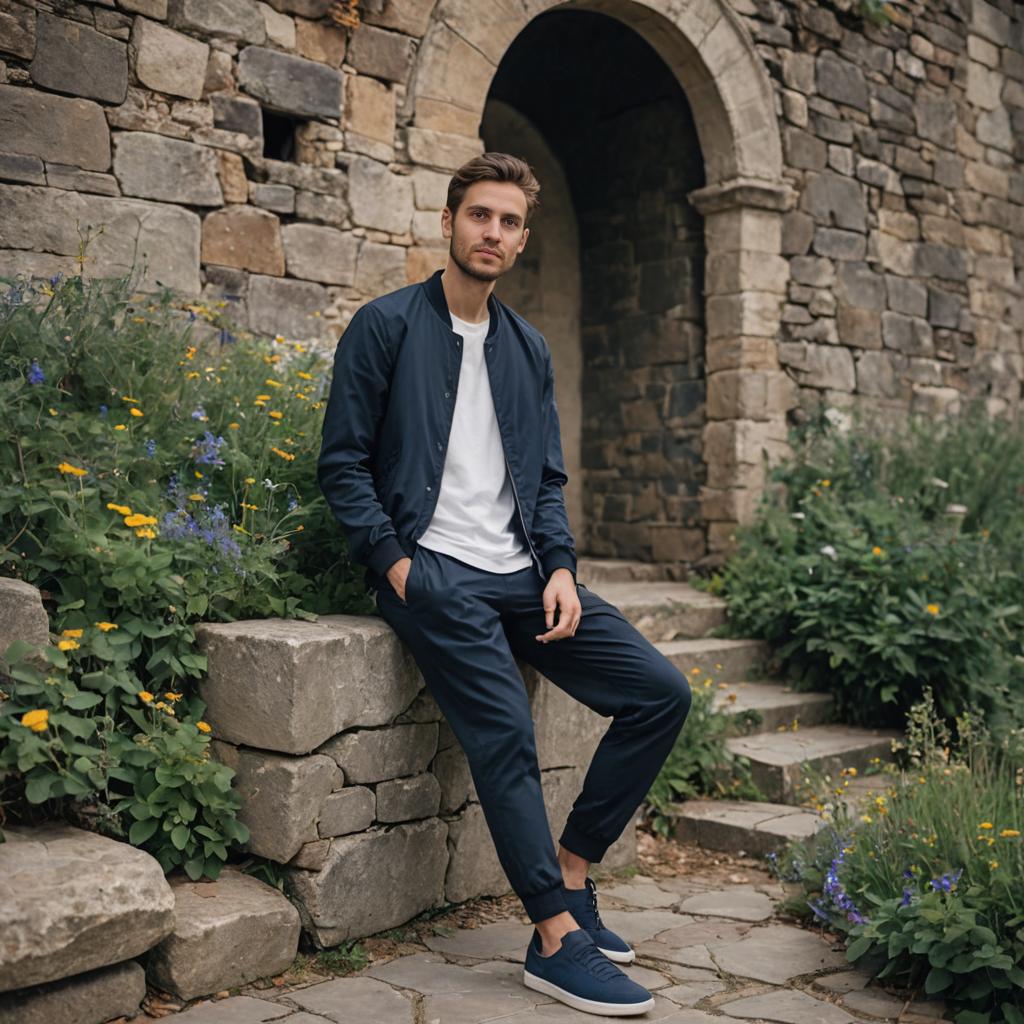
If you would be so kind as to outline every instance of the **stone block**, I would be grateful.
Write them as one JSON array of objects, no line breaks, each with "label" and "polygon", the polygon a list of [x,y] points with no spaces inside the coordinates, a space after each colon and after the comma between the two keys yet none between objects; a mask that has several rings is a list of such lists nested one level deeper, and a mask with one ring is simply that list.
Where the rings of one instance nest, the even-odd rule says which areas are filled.
[{"label": "stone block", "polygon": [[833,286],[836,280],[835,267],[831,260],[822,257],[808,256],[799,256],[790,260],[790,270],[793,282],[816,288],[827,288]]},{"label": "stone block", "polygon": [[[321,615],[316,623],[267,619],[197,626],[197,641],[208,658],[208,674],[200,684],[200,695],[207,704],[206,719],[219,739],[287,753],[307,753],[347,728],[384,726],[412,702],[423,683],[414,662],[390,628],[374,616]],[[261,284],[299,286],[325,292],[320,286],[254,275],[250,280],[250,316],[276,297],[269,289],[258,295]]]},{"label": "stone block", "polygon": [[5,842],[0,845],[0,900],[4,908],[4,941],[0,946],[0,992],[44,983],[124,961],[145,952],[168,934],[173,926],[174,897],[157,860],[139,848],[63,824],[47,823],[30,827],[5,825]]},{"label": "stone block", "polygon": [[249,199],[256,206],[281,214],[291,214],[295,213],[296,192],[292,187],[285,185],[261,183],[249,183]]},{"label": "stone block", "polygon": [[331,792],[343,785],[343,776],[332,759],[320,755],[289,757],[232,745],[216,739],[213,746],[214,756],[235,771],[234,785],[244,801],[238,817],[250,830],[251,836],[246,848],[260,856],[285,864],[308,840],[316,838],[316,823],[323,802]]},{"label": "stone block", "polygon": [[947,149],[951,149],[955,147],[957,118],[954,102],[945,96],[921,90],[914,107],[914,113],[918,135]]},{"label": "stone block", "polygon": [[131,41],[136,52],[135,71],[142,84],[159,92],[195,99],[202,98],[209,51],[208,45],[156,22],[141,17],[135,19]]},{"label": "stone block", "polygon": [[251,278],[249,303],[250,327],[267,334],[282,334],[290,338],[302,339],[323,337],[325,326],[319,315],[327,307],[329,300],[325,288],[317,283],[260,275]]},{"label": "stone block", "polygon": [[453,814],[470,799],[477,799],[467,759],[460,746],[455,742],[438,752],[430,768],[438,781],[441,791],[439,813],[443,815]]},{"label": "stone block", "polygon": [[831,172],[809,175],[801,199],[800,208],[813,215],[819,224],[860,232],[865,232],[867,211],[863,188],[854,180]]},{"label": "stone block", "polygon": [[353,220],[357,225],[389,232],[393,234],[403,234],[409,231],[414,207],[412,182],[408,176],[393,174],[385,165],[365,157],[357,157],[349,167],[348,194]]},{"label": "stone block", "polygon": [[926,356],[930,357],[934,355],[934,344],[931,325],[923,318],[913,317],[890,311],[882,314],[882,335],[885,346],[908,356]]},{"label": "stone block", "polygon": [[410,282],[423,281],[439,269],[443,269],[448,259],[449,253],[447,249],[422,246],[411,246],[406,250],[405,273],[405,281]]},{"label": "stone block", "polygon": [[792,380],[782,371],[753,371],[744,369],[718,371],[709,375],[707,383],[707,415],[709,419],[775,420],[797,404],[795,387]]},{"label": "stone block", "polygon": [[468,805],[458,819],[448,822],[448,847],[449,855],[444,885],[445,898],[451,903],[486,895],[502,895],[510,890],[508,880],[500,864],[481,806],[474,802]]},{"label": "stone block", "polygon": [[247,180],[244,162],[238,154],[221,150],[217,151],[218,176],[221,186],[224,201],[233,204],[245,203],[249,197],[249,184]]},{"label": "stone block", "polygon": [[424,773],[413,777],[388,780],[380,782],[376,788],[376,814],[378,821],[388,823],[431,817],[438,813],[440,803],[441,791],[437,780],[432,774]]},{"label": "stone block", "polygon": [[387,830],[374,830],[334,839],[324,867],[317,873],[286,868],[286,889],[297,903],[304,924],[317,946],[326,948],[355,937],[360,937],[405,923],[426,909],[440,905],[444,896],[444,879],[448,856],[446,846],[447,827],[436,818],[420,822],[401,824]]},{"label": "stone block", "polygon": [[302,57],[337,68],[341,66],[346,50],[346,36],[341,26],[328,22],[313,21],[300,18],[294,21],[295,40],[294,47]]},{"label": "stone block", "polygon": [[903,390],[897,370],[897,361],[903,358],[889,352],[874,351],[861,353],[856,363],[857,393],[887,398],[898,398],[903,396]]},{"label": "stone block", "polygon": [[819,227],[815,232],[814,240],[812,246],[814,252],[818,255],[840,260],[863,260],[867,251],[867,241],[864,235],[853,231],[831,228]]},{"label": "stone block", "polygon": [[324,799],[317,824],[318,833],[323,839],[366,830],[373,822],[376,811],[376,798],[373,791],[363,786],[347,786],[330,794]]},{"label": "stone block", "polygon": [[140,964],[131,959],[120,963],[89,971],[55,981],[0,994],[0,1020],[12,1024],[78,1024],[85,1021],[107,1021],[119,1018],[135,1018],[146,995],[145,972]]},{"label": "stone block", "polygon": [[889,308],[894,311],[917,317],[923,317],[927,316],[928,298],[928,290],[924,284],[910,279],[891,275],[886,275],[886,289]]},{"label": "stone block", "polygon": [[884,278],[873,270],[866,262],[841,262],[838,267],[836,294],[838,300],[850,306],[862,309],[880,311],[884,309],[886,304],[886,292]]},{"label": "stone block", "polygon": [[199,294],[200,221],[196,214],[170,205],[27,186],[0,186],[0,248],[33,249],[71,257],[79,252],[80,238],[78,230],[94,232],[102,225],[106,229],[92,239],[87,255],[86,272],[94,276],[114,276],[135,271],[140,289],[152,290],[162,283],[185,294]]},{"label": "stone block", "polygon": [[414,202],[417,210],[434,211],[443,209],[447,204],[447,193],[452,176],[423,168],[414,168],[410,176],[414,190]]},{"label": "stone block", "polygon": [[358,71],[374,77],[398,83],[406,83],[415,54],[415,41],[406,35],[364,24],[353,33],[346,61]]},{"label": "stone block", "polygon": [[1000,104],[1004,79],[1002,74],[997,70],[991,69],[976,61],[970,60],[967,64],[966,95],[969,103],[983,110],[995,110]]},{"label": "stone block", "polygon": [[306,117],[338,119],[342,112],[342,74],[335,69],[303,58],[256,46],[244,48],[238,59],[239,85],[270,109]]},{"label": "stone block", "polygon": [[435,0],[387,0],[386,2],[362,13],[362,18],[366,23],[396,30],[414,37],[422,37],[428,26],[431,13],[435,5]]},{"label": "stone block", "polygon": [[793,342],[779,342],[779,361],[794,372],[797,382],[802,385],[841,391],[853,391],[855,386],[855,370],[852,355],[846,348],[803,341]]},{"label": "stone block", "polygon": [[808,251],[814,233],[814,219],[804,212],[793,210],[784,215],[782,219],[782,235],[781,254],[786,255],[802,255]]},{"label": "stone block", "polygon": [[610,718],[598,714],[531,669],[525,668],[526,675],[535,677],[536,683],[532,690],[531,707],[538,760],[541,769],[585,766],[589,764],[600,741],[610,724]]},{"label": "stone block", "polygon": [[838,339],[843,345],[863,349],[877,349],[882,347],[881,326],[880,313],[874,310],[852,307],[840,302],[837,307],[836,326]]},{"label": "stone block", "polygon": [[257,103],[244,97],[220,95],[210,96],[214,114],[214,126],[222,130],[246,134],[255,139],[263,139],[261,106]]},{"label": "stone block", "polygon": [[956,281],[966,281],[967,277],[966,261],[962,250],[950,246],[925,242],[916,247],[915,268],[916,274],[924,278],[936,277]]},{"label": "stone block", "polygon": [[413,163],[442,170],[453,171],[472,158],[484,152],[484,145],[482,139],[421,128],[410,127],[406,130],[406,143],[409,156]]},{"label": "stone block", "polygon": [[77,167],[58,163],[48,163],[46,167],[46,183],[51,187],[111,196],[119,195],[120,191],[116,179],[111,175],[81,170]]},{"label": "stone block", "polygon": [[267,3],[259,2],[258,6],[264,18],[267,41],[272,44],[287,50],[296,49],[296,28],[295,21],[286,14],[277,11]]},{"label": "stone block", "polygon": [[264,42],[266,38],[266,28],[264,18],[257,4],[251,0],[169,0],[168,20],[173,26],[198,35],[234,39],[256,44]]},{"label": "stone block", "polygon": [[347,224],[349,220],[347,204],[342,199],[310,192],[298,191],[295,198],[295,216],[302,221],[320,223],[336,226],[342,226]]},{"label": "stone block", "polygon": [[336,736],[318,748],[318,753],[328,756],[342,769],[349,783],[371,783],[424,771],[436,753],[438,739],[438,727],[436,723],[416,723],[390,726],[386,728],[360,729]]},{"label": "stone block", "polygon": [[127,94],[128,76],[127,48],[125,44],[76,21],[39,11],[37,20],[35,52],[29,70],[32,81],[44,88],[115,104],[123,103]]},{"label": "stone block", "polygon": [[254,980],[279,974],[290,966],[298,950],[300,922],[296,908],[277,889],[248,874],[227,865],[215,881],[192,882],[180,874],[170,879],[175,898],[174,930],[147,956],[146,975],[154,985],[187,1000],[249,983]]},{"label": "stone block", "polygon": [[143,15],[158,20],[166,20],[168,0],[118,0],[118,6],[124,10]]},{"label": "stone block", "polygon": [[358,239],[349,232],[344,232],[328,227],[294,223],[284,227],[282,232],[289,276],[331,284],[352,285],[355,278]]},{"label": "stone block", "polygon": [[280,223],[276,216],[268,212],[248,206],[236,205],[210,213],[203,221],[202,262],[248,270],[256,273],[280,276],[285,272],[285,257],[282,245]]},{"label": "stone block", "polygon": [[147,132],[120,132],[115,138],[114,171],[123,192],[127,195],[198,206],[220,206],[224,201],[219,179],[215,151],[193,143]]},{"label": "stone block", "polygon": [[357,75],[349,81],[343,126],[348,132],[389,146],[393,146],[395,126],[395,92],[387,85],[367,76]]},{"label": "stone block", "polygon": [[36,42],[36,10],[16,4],[7,4],[0,12],[0,51],[30,61],[34,53]]},{"label": "stone block", "polygon": [[28,184],[46,185],[46,179],[43,162],[36,156],[23,155],[18,153],[0,153],[0,180]]},{"label": "stone block", "polygon": [[364,240],[359,252],[355,283],[355,287],[363,296],[374,297],[385,294],[407,284],[406,251],[402,246],[382,244]]},{"label": "stone block", "polygon": [[818,56],[816,63],[817,91],[820,96],[865,112],[869,109],[867,86],[862,71],[854,64],[837,56],[831,51],[825,50]]},{"label": "stone block", "polygon": [[781,297],[776,294],[751,291],[735,295],[711,296],[707,302],[707,333],[709,339],[730,336],[756,336],[773,337],[777,332],[781,307]]},{"label": "stone block", "polygon": [[45,94],[28,88],[0,85],[0,143],[5,151],[65,163],[70,153],[74,153],[77,165],[87,170],[105,171],[111,166],[109,133],[102,107],[91,101]]},{"label": "stone block", "polygon": [[927,316],[930,323],[936,327],[955,328],[959,326],[962,304],[961,299],[956,295],[939,288],[928,285],[928,307]]},{"label": "stone block", "polygon": [[16,639],[40,646],[49,644],[49,620],[38,588],[24,581],[0,576],[0,657]]}]

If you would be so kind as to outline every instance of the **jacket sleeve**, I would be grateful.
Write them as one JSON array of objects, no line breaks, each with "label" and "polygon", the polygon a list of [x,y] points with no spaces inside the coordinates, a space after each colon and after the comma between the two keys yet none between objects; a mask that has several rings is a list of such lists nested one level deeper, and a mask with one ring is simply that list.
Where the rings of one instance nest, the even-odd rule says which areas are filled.
[{"label": "jacket sleeve", "polygon": [[560,426],[555,399],[554,373],[549,351],[546,355],[546,374],[542,400],[544,440],[544,459],[536,505],[533,517],[532,539],[545,573],[549,578],[556,568],[568,568],[575,579],[577,567],[575,544],[569,525],[564,500],[563,487],[569,481],[565,471],[561,443]]},{"label": "jacket sleeve", "polygon": [[353,315],[336,348],[333,374],[324,421],[322,445],[317,466],[318,484],[347,538],[351,558],[383,576],[396,561],[407,556],[398,541],[395,527],[383,508],[377,495],[370,466],[379,423],[387,406],[393,360],[385,326],[378,311],[364,305]]}]

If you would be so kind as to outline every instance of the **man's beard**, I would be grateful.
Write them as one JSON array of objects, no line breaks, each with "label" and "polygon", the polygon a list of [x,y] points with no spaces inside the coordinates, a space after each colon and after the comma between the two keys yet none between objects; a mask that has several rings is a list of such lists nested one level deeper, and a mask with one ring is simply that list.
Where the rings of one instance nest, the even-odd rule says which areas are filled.
[{"label": "man's beard", "polygon": [[503,275],[509,268],[503,265],[493,269],[479,269],[473,266],[458,253],[454,238],[450,242],[450,256],[463,273],[474,279],[485,282],[495,281]]}]

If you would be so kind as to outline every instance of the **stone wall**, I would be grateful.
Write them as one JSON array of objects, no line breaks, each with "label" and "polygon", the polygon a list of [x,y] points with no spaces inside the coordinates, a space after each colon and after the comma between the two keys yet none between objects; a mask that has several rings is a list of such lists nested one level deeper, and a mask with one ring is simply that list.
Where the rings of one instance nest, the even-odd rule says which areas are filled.
[{"label": "stone wall", "polygon": [[858,407],[871,418],[899,423],[908,409],[940,417],[957,410],[964,396],[985,398],[991,412],[1019,412],[1024,376],[1022,270],[1024,243],[1024,7],[1009,0],[933,0],[890,5],[892,22],[877,28],[855,15],[855,2],[815,4],[790,0],[747,0],[737,2],[775,84],[783,134],[786,174],[800,197],[783,222],[783,251],[791,268],[778,349],[779,363],[798,384],[799,416],[828,407]]},{"label": "stone wall", "polygon": [[[749,520],[764,484],[764,462],[786,454],[786,425],[826,409],[861,410],[876,422],[956,412],[965,396],[984,397],[991,413],[1017,415],[1024,376],[1020,267],[1024,257],[1024,9],[1010,0],[901,0],[881,27],[863,18],[858,0],[586,0],[594,11],[550,11],[556,0],[479,4],[464,0],[359,0],[357,24],[339,24],[330,0],[0,0],[0,274],[74,272],[87,235],[86,270],[101,275],[143,263],[142,285],[162,283],[215,300],[230,296],[243,327],[334,343],[354,309],[371,297],[427,275],[446,259],[438,227],[450,170],[483,149],[481,122],[489,95],[521,111],[526,89],[500,90],[517,37],[555,16],[569,27],[557,37],[571,44],[573,18],[616,19],[622,53],[596,61],[591,92],[574,91],[579,61],[537,76],[534,84],[551,119],[541,133],[563,164],[579,227],[582,351],[580,379],[559,378],[559,403],[581,402],[581,536],[595,553],[704,565],[719,563],[731,547],[736,523]],[[685,98],[668,107],[655,84],[677,82]],[[654,47],[639,74],[633,35]],[[610,116],[591,125],[584,116],[591,107]]]},{"label": "stone wall", "polygon": [[[475,795],[467,761],[406,649],[386,624],[376,617],[323,616],[315,623],[269,620],[201,625],[197,632],[210,666],[200,690],[214,735],[214,756],[231,766],[244,803],[239,817],[251,830],[250,851],[286,865],[287,889],[314,941],[323,947],[399,925],[429,908],[482,895],[505,893],[509,887]],[[542,786],[554,839],[559,835],[595,749],[610,720],[593,713],[527,667],[520,664],[532,705]],[[636,832],[629,827],[607,853],[603,866],[622,866],[635,860]]]}]

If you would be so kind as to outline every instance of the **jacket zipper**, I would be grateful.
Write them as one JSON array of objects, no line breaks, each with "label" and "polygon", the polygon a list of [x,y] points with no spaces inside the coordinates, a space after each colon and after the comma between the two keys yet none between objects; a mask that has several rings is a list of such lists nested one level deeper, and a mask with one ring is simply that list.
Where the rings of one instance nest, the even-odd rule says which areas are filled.
[{"label": "jacket zipper", "polygon": [[534,560],[542,579],[548,579],[545,575],[541,564],[532,544],[520,506],[516,487],[513,474],[509,465],[507,457],[504,453],[504,443],[503,445],[503,454],[507,472],[511,483],[516,507],[530,551],[531,556]]}]

